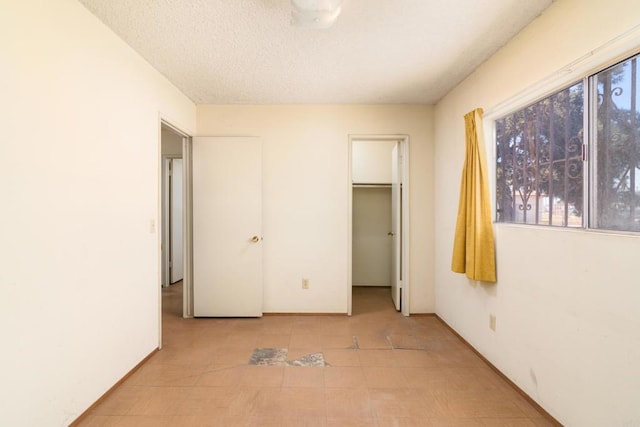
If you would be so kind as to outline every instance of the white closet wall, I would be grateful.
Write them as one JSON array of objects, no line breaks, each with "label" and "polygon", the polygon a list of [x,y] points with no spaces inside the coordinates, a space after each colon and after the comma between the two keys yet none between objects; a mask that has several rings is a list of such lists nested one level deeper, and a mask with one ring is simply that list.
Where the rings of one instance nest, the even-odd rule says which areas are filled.
[{"label": "white closet wall", "polygon": [[391,286],[392,238],[386,234],[391,230],[391,187],[373,188],[357,188],[353,188],[353,229],[352,252],[352,280],[353,286]]},{"label": "white closet wall", "polygon": [[370,142],[354,141],[352,145],[352,180],[354,184],[362,183],[391,184],[391,153],[396,144],[396,141],[386,142],[374,141]]},{"label": "white closet wall", "polygon": [[[353,141],[352,149],[353,210],[352,215],[353,220],[352,257],[352,286],[391,286],[392,239],[388,234],[391,230],[391,153],[397,142],[365,141]],[[380,184],[384,185],[374,187],[358,186],[358,184]]]}]

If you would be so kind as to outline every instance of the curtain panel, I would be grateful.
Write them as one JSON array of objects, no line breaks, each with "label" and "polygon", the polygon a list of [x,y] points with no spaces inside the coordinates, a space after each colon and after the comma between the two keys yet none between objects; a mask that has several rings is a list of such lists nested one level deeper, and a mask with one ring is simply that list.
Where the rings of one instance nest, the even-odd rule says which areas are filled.
[{"label": "curtain panel", "polygon": [[496,283],[495,247],[491,211],[486,158],[482,120],[483,109],[478,108],[464,115],[466,135],[466,151],[463,169],[451,268],[453,272],[464,273],[471,280]]}]

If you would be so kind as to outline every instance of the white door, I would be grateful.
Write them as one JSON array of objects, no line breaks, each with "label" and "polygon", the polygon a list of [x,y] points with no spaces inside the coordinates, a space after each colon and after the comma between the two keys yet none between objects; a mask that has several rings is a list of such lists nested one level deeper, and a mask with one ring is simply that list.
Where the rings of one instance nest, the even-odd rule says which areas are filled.
[{"label": "white door", "polygon": [[171,283],[175,283],[183,279],[183,248],[184,244],[183,239],[183,174],[182,159],[173,159],[171,163],[172,164],[171,171],[170,200],[171,209],[170,216],[171,240]]},{"label": "white door", "polygon": [[391,279],[391,289],[392,297],[396,310],[401,310],[401,290],[402,286],[401,267],[401,241],[402,235],[401,228],[402,214],[401,210],[402,202],[402,160],[401,145],[398,141],[392,151],[392,163],[391,167],[392,171],[391,220],[391,230],[388,234],[392,240],[392,256]]},{"label": "white door", "polygon": [[194,316],[199,317],[257,317],[262,315],[263,292],[262,287],[262,244],[261,239],[262,217],[262,155],[261,142],[258,138],[236,137],[199,137],[193,139],[192,169],[193,207],[193,288]]}]

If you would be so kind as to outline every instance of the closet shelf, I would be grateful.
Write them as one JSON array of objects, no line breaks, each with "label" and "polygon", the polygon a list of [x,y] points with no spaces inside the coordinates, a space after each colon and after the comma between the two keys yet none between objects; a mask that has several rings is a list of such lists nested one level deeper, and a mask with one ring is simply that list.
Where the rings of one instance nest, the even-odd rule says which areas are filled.
[{"label": "closet shelf", "polygon": [[355,188],[389,188],[393,185],[389,183],[354,183],[351,185]]}]

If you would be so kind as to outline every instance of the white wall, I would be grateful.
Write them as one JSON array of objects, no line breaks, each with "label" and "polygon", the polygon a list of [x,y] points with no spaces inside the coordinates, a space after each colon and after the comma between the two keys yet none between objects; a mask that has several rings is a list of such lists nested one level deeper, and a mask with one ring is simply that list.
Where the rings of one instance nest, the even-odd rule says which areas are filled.
[{"label": "white wall", "polygon": [[[206,105],[197,107],[198,136],[232,135],[259,135],[263,141],[264,204],[263,217],[264,231],[264,312],[332,312],[343,313],[347,311],[348,195],[351,188],[348,178],[348,134],[410,134],[410,188],[411,312],[432,312],[434,307],[433,290],[433,185],[432,106],[390,106],[331,105],[279,106],[228,106]],[[310,279],[310,290],[302,290],[300,285],[302,277]]]},{"label": "white wall", "polygon": [[119,379],[157,347],[159,324],[159,234],[150,232],[150,221],[158,225],[159,205],[159,112],[188,131],[195,128],[195,106],[75,0],[24,0],[3,2],[0,17],[0,116],[3,138],[0,143],[2,207],[0,225],[0,288],[0,324],[2,344],[0,355],[0,424],[15,426],[68,425]]},{"label": "white wall", "polygon": [[372,142],[352,141],[352,181],[355,183],[386,183],[390,184],[392,181],[392,151],[398,142],[384,142],[380,141]]},{"label": "white wall", "polygon": [[[640,252],[640,237],[496,224],[498,284],[488,286],[470,283],[464,276],[450,272],[450,264],[461,170],[464,154],[464,114],[476,107],[490,109],[640,23],[640,10],[637,0],[614,0],[604,3],[597,0],[560,0],[437,104],[435,109],[436,179],[436,312],[512,380],[561,422],[569,426],[640,425],[639,389],[640,385],[640,291],[637,265]],[[490,313],[498,319],[495,333],[489,329]],[[490,151],[492,141],[486,141]]]}]

